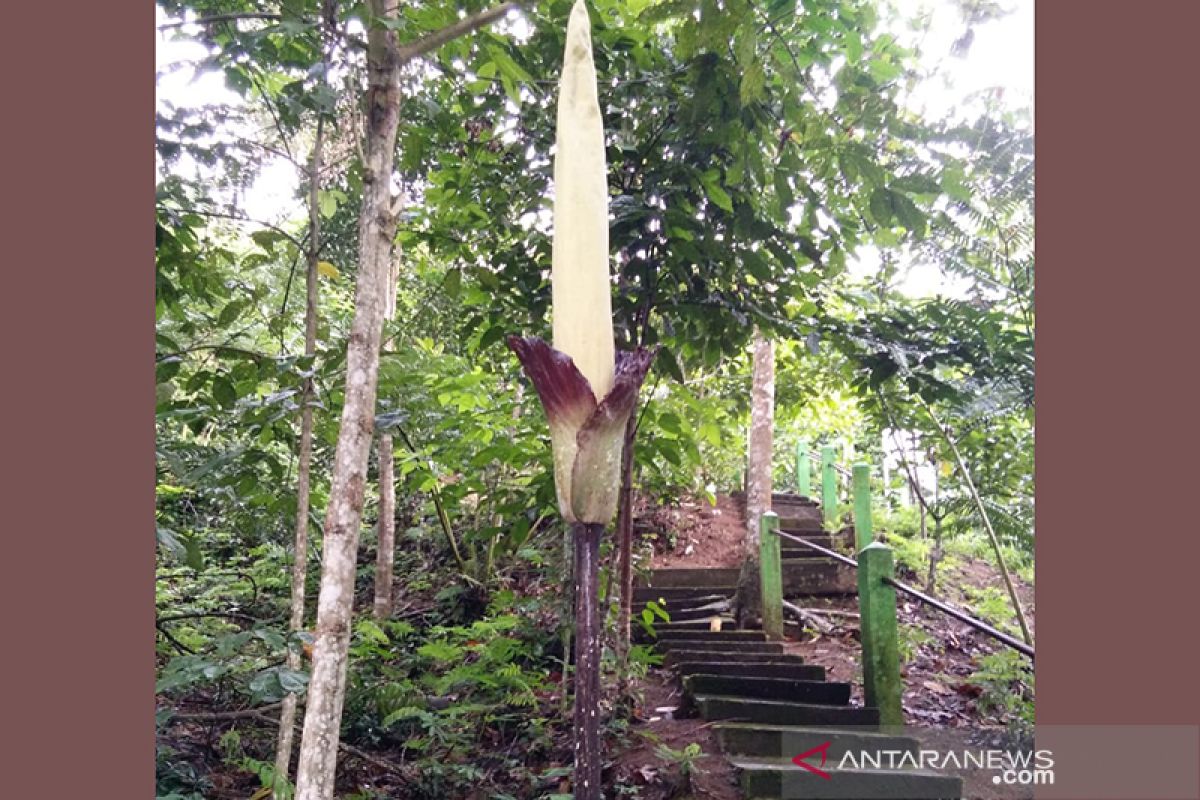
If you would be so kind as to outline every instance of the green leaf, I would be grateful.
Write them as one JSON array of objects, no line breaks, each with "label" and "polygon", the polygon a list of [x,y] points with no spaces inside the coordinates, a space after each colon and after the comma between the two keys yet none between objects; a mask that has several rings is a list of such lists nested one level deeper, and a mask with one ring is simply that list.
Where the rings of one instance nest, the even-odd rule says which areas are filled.
[{"label": "green leaf", "polygon": [[217,324],[221,327],[227,327],[237,319],[247,306],[246,301],[234,301],[226,305],[222,310],[218,318]]},{"label": "green leaf", "polygon": [[237,392],[232,382],[224,375],[218,375],[213,378],[212,385],[212,391],[213,397],[219,406],[223,408],[230,408],[235,404],[238,398]]},{"label": "green leaf", "polygon": [[718,206],[728,212],[733,213],[733,208],[732,200],[720,184],[720,173],[716,170],[710,170],[701,175],[701,182],[709,199]]},{"label": "green leaf", "polygon": [[884,227],[888,227],[893,219],[894,213],[891,200],[891,194],[885,187],[879,187],[872,192],[869,202],[870,213],[877,223]]},{"label": "green leaf", "polygon": [[446,274],[443,284],[443,289],[447,296],[452,299],[456,299],[460,294],[462,282],[462,273],[460,269],[451,269]]},{"label": "green leaf", "polygon": [[927,218],[907,196],[894,192],[890,193],[891,204],[896,216],[901,224],[919,238],[923,237],[925,233]]},{"label": "green leaf", "polygon": [[506,332],[504,325],[495,325],[486,331],[481,338],[477,349],[482,350],[495,343],[503,339]]},{"label": "green leaf", "polygon": [[463,651],[463,647],[444,642],[429,642],[418,648],[416,652],[420,656],[441,662],[448,662],[455,661],[461,658]]},{"label": "green leaf", "polygon": [[330,218],[336,213],[338,205],[338,200],[333,192],[323,190],[318,192],[318,207],[321,217]]},{"label": "green leaf", "polygon": [[371,620],[362,620],[354,626],[356,631],[362,638],[385,645],[391,643],[387,635],[378,624]]},{"label": "green leaf", "polygon": [[506,76],[515,82],[533,83],[533,78],[520,65],[516,63],[506,51],[497,45],[489,45],[486,49],[499,69],[502,77]]},{"label": "green leaf", "polygon": [[941,194],[942,188],[938,181],[929,176],[918,174],[899,177],[892,182],[891,186],[894,190],[918,194]]},{"label": "green leaf", "polygon": [[743,74],[739,86],[739,101],[743,107],[762,100],[765,96],[765,87],[766,77],[762,64],[754,63]]}]

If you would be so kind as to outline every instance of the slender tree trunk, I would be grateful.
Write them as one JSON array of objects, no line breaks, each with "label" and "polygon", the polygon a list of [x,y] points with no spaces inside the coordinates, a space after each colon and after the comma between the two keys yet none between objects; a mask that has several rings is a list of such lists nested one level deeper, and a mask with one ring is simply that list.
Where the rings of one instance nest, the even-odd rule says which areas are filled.
[{"label": "slender tree trunk", "polygon": [[[384,318],[385,280],[391,260],[396,224],[390,189],[399,119],[399,89],[400,61],[396,37],[390,29],[375,24],[368,32],[364,194],[359,223],[359,255],[355,307],[347,351],[345,398],[335,457],[324,536],[324,551],[311,674],[297,775],[296,800],[332,800],[345,687],[357,551],[370,445],[373,437],[380,341]],[[371,14],[383,21],[398,19],[398,0],[370,0]]]},{"label": "slender tree trunk", "polygon": [[379,496],[378,543],[373,611],[374,618],[381,621],[391,616],[393,601],[393,572],[395,541],[395,493],[393,439],[390,435],[380,434],[378,444],[379,482]]},{"label": "slender tree trunk", "polygon": [[617,520],[618,565],[619,571],[620,597],[617,625],[617,643],[619,694],[624,697],[627,687],[633,590],[632,553],[632,495],[634,451],[637,428],[637,405],[631,413],[625,430],[621,469],[621,484]]},{"label": "slender tree trunk", "polygon": [[401,69],[405,63],[501,17],[516,4],[509,2],[461,19],[401,48],[393,29],[399,18],[399,0],[369,0],[370,15],[382,24],[373,24],[367,34],[367,79],[362,206],[359,221],[359,256],[354,314],[347,349],[345,395],[325,523],[324,551],[310,682],[297,772],[296,800],[332,800],[346,678],[356,560],[370,446],[373,438],[380,345],[387,292],[386,286],[399,207],[393,203],[390,192],[399,119]]},{"label": "slender tree trunk", "polygon": [[[298,461],[297,496],[291,588],[289,632],[294,635],[302,629],[304,620],[310,502],[313,428],[313,386],[311,378],[304,378],[300,397],[301,419]],[[324,119],[319,117],[308,178],[309,186],[309,236],[306,266],[305,356],[315,355],[318,320],[318,259],[320,243],[320,220],[318,197],[324,128]],[[275,767],[276,778],[285,779],[289,776],[298,701],[297,694],[289,693],[284,697],[281,710]],[[289,645],[285,664],[289,670],[297,671],[302,667],[301,651]]]},{"label": "slender tree trunk", "polygon": [[[395,498],[394,443],[391,433],[381,433],[378,438],[379,513],[377,527],[377,555],[373,615],[375,619],[382,620],[390,617],[393,607],[393,586],[395,543]],[[399,273],[399,258],[392,261],[386,288],[385,305],[385,319],[390,320],[395,318],[397,284]]]},{"label": "slender tree trunk", "polygon": [[934,544],[930,556],[928,572],[925,587],[926,593],[933,594],[935,590],[937,569],[943,556],[942,531],[942,517],[934,517]]},{"label": "slender tree trunk", "polygon": [[761,515],[771,509],[774,418],[774,366],[773,343],[756,330],[754,343],[751,400],[751,418],[749,438],[747,484],[747,534],[744,540],[745,555],[757,559],[759,548],[758,526]]},{"label": "slender tree trunk", "polygon": [[605,525],[599,524],[572,523],[575,559],[575,699],[573,721],[575,748],[575,780],[574,795],[577,800],[600,800],[602,793],[601,779],[602,757],[599,734],[601,631],[599,605],[597,596],[599,545]]},{"label": "slender tree trunk", "polygon": [[1025,642],[1032,646],[1033,641],[1023,609],[1015,589],[996,535],[985,507],[971,477],[964,460],[954,440],[947,429],[940,421],[930,406],[918,396],[917,400],[924,408],[937,429],[950,448],[955,458],[956,464],[984,524],[1003,579],[1006,586]]},{"label": "slender tree trunk", "polygon": [[774,422],[774,363],[773,344],[756,329],[754,337],[751,397],[751,417],[748,441],[748,455],[746,475],[746,533],[744,538],[743,565],[739,578],[736,605],[739,625],[743,625],[751,618],[759,613],[761,602],[759,586],[759,523],[761,515],[772,508],[772,465]]}]

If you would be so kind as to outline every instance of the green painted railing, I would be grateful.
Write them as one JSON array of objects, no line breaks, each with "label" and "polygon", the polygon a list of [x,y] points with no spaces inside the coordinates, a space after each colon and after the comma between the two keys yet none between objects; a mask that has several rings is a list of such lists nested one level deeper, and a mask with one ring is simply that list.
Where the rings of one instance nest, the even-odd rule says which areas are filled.
[{"label": "green painted railing", "polygon": [[795,451],[795,490],[807,498],[811,491],[811,468],[814,461],[820,465],[821,498],[824,526],[831,534],[836,531],[837,521],[839,473],[849,477],[857,560],[779,530],[779,517],[773,512],[764,513],[760,521],[760,574],[764,632],[771,640],[783,637],[783,614],[781,536],[798,542],[856,568],[860,618],[865,705],[879,709],[882,726],[903,725],[901,698],[903,687],[900,675],[896,592],[902,592],[963,622],[1032,658],[1034,648],[958,609],[954,608],[896,580],[893,550],[883,542],[875,541],[871,516],[871,488],[870,465],[857,462],[849,471],[837,464],[838,448],[832,445],[821,446],[819,457],[811,450],[808,440],[800,440]]}]

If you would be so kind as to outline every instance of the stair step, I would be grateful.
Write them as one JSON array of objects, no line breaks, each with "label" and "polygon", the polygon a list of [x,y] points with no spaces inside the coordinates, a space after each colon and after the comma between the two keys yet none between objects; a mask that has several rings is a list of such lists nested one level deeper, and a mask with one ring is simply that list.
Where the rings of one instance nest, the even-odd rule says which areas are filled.
[{"label": "stair step", "polygon": [[639,603],[644,604],[650,601],[660,602],[665,601],[669,603],[702,598],[732,598],[736,591],[736,584],[732,584],[725,586],[687,586],[639,585],[635,586],[633,599],[635,604]]},{"label": "stair step", "polygon": [[850,687],[848,683],[830,682],[774,677],[754,677],[743,675],[694,674],[683,678],[685,690],[693,694],[717,695],[748,698],[777,700],[796,703],[847,706],[850,698]]},{"label": "stair step", "polygon": [[[731,602],[727,600],[721,600],[710,603],[694,606],[672,608],[670,604],[664,607],[670,618],[670,622],[676,622],[702,620],[710,620],[714,617],[726,618],[731,608]],[[655,626],[662,624],[661,618],[655,617]],[[640,614],[640,609],[635,608],[635,613]]]},{"label": "stair step", "polygon": [[824,528],[824,520],[819,510],[811,508],[797,507],[777,507],[773,510],[779,517],[781,530],[790,531],[802,531],[815,534],[829,534]]},{"label": "stair step", "polygon": [[848,706],[834,706],[762,699],[753,699],[720,695],[695,694],[691,699],[706,720],[731,720],[786,725],[844,726],[857,727],[868,726],[877,727],[879,723],[879,709]]},{"label": "stair step", "polygon": [[[790,534],[825,547],[832,547],[843,541],[840,537],[835,537],[823,532],[799,532]],[[803,545],[792,541],[786,538],[781,538],[781,548],[796,547],[803,547]]]},{"label": "stair step", "polygon": [[813,596],[848,595],[857,593],[857,577],[855,568],[831,558],[786,558],[782,559],[782,572],[783,592],[788,596],[808,595]]},{"label": "stair step", "polygon": [[[797,544],[789,546],[785,545],[781,550],[781,557],[788,560],[795,559],[824,558],[830,558],[819,551]],[[836,550],[825,545],[820,545],[829,549]]]},{"label": "stair step", "polygon": [[680,642],[680,648],[672,648],[664,658],[664,666],[670,667],[685,663],[725,663],[749,667],[757,665],[782,665],[787,666],[804,664],[804,660],[801,656],[782,653],[782,646],[775,645],[779,649],[766,652],[750,652],[743,650],[704,650],[701,645],[692,647]]},{"label": "stair step", "polygon": [[851,800],[865,798],[885,800],[944,800],[962,797],[962,780],[957,777],[916,770],[836,770],[836,765],[828,760],[823,768],[832,777],[825,779],[788,761],[757,759],[735,758],[730,760],[737,771],[742,789],[747,798],[813,798],[817,800]]},{"label": "stair step", "polygon": [[670,568],[653,570],[644,585],[651,587],[671,588],[728,587],[731,595],[734,591],[739,577],[740,568]]},{"label": "stair step", "polygon": [[684,676],[693,675],[726,676],[737,678],[784,678],[811,681],[825,681],[825,667],[799,663],[763,661],[759,663],[749,662],[745,660],[731,661],[714,661],[710,660],[682,661],[677,659],[673,664],[674,669]]},{"label": "stair step", "polygon": [[672,651],[686,651],[693,655],[700,653],[711,654],[715,653],[746,654],[783,654],[783,645],[775,642],[720,640],[668,640],[656,641],[656,647],[659,651],[669,655]]},{"label": "stair step", "polygon": [[853,731],[808,727],[738,723],[719,723],[714,726],[723,751],[732,756],[788,759],[800,753],[806,752],[827,742],[831,743],[827,751],[828,761],[837,765],[845,753],[875,752],[885,750],[916,753],[921,747],[916,738],[866,731]]},{"label": "stair step", "polygon": [[[854,568],[830,558],[783,558],[782,563],[783,590],[788,596],[807,595],[844,595],[857,593],[857,580]],[[668,588],[731,586],[736,585],[740,570],[736,568],[673,568],[654,570],[649,579],[650,586]],[[649,599],[655,599],[653,591],[649,591]],[[648,595],[640,595],[635,592],[635,600]],[[730,597],[734,590],[729,588]]]},{"label": "stair step", "polygon": [[772,504],[791,504],[811,506],[818,506],[820,502],[815,499],[807,496],[788,492],[772,492]]},{"label": "stair step", "polygon": [[679,642],[683,641],[700,642],[767,642],[766,634],[759,630],[732,630],[712,631],[708,629],[707,622],[701,627],[690,627],[696,623],[687,622],[658,625],[655,629],[658,642]]}]

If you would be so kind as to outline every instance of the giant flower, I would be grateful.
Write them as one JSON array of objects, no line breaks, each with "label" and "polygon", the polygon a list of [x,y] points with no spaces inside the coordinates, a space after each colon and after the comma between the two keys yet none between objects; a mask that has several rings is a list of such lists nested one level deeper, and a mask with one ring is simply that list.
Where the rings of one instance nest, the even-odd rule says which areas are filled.
[{"label": "giant flower", "polygon": [[557,111],[557,134],[554,167],[554,230],[552,256],[552,320],[554,348],[537,337],[507,339],[539,395],[548,418],[554,455],[556,490],[561,513],[568,522],[607,524],[616,510],[623,431],[654,353],[643,348],[631,353],[616,353],[613,340],[608,241],[608,200],[603,123],[598,100],[588,13],[582,0],[576,0],[569,19]]}]

